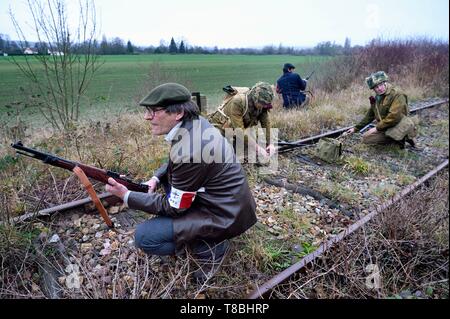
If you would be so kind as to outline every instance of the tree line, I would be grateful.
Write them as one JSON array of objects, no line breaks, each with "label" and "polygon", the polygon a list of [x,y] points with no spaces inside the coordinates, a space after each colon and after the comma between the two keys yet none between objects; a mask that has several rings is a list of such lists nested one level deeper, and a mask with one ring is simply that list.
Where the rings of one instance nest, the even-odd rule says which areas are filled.
[{"label": "tree line", "polygon": [[[102,55],[150,54],[220,54],[231,55],[235,54],[244,55],[323,55],[327,56],[348,55],[362,47],[356,46],[351,47],[351,40],[347,37],[343,46],[330,41],[322,42],[311,48],[299,48],[280,45],[267,45],[261,48],[233,48],[205,47],[193,45],[188,45],[183,39],[177,43],[172,36],[168,44],[165,40],[161,40],[158,46],[150,46],[146,47],[133,45],[129,39],[126,43],[123,39],[116,37],[109,39],[104,35],[101,41],[94,40],[92,44],[89,44],[89,50],[94,50],[95,54]],[[48,54],[49,45],[41,42],[32,43],[16,41],[11,40],[9,36],[4,34],[0,34],[0,54],[17,55],[24,54],[24,49],[29,48],[33,50],[36,54]],[[87,44],[80,43],[72,44],[72,50],[77,53],[82,53],[87,50]]]}]

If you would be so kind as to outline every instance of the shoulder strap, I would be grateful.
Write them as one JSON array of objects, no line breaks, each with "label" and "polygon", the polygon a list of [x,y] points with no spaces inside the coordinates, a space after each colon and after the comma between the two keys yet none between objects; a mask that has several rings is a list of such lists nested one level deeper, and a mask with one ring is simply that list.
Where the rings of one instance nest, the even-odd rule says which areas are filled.
[{"label": "shoulder strap", "polygon": [[245,102],[244,100],[245,106],[245,110],[243,114],[244,117],[248,111],[248,93],[251,91],[249,91],[245,93],[244,94]]},{"label": "shoulder strap", "polygon": [[227,97],[223,102],[218,108],[218,110],[221,114],[225,115],[224,110],[225,106],[233,99],[231,98],[237,97],[241,99],[241,100],[244,104],[244,111],[243,116],[245,116],[248,111],[248,92],[244,93],[239,93],[230,97]]}]

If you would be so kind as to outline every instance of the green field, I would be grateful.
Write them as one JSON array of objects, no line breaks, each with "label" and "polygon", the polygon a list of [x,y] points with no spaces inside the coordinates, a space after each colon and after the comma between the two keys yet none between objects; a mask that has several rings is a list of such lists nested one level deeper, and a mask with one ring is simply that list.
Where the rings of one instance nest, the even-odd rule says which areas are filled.
[{"label": "green field", "polygon": [[[282,65],[287,62],[293,63],[301,75],[306,75],[326,59],[322,57],[284,56],[280,55],[260,56],[228,55],[138,55],[134,56],[106,56],[100,57],[104,62],[89,89],[87,103],[98,109],[103,106],[114,109],[124,105],[133,105],[149,88],[156,81],[175,81],[183,83],[192,91],[198,91],[207,96],[209,106],[213,107],[218,103],[223,95],[222,87],[227,85],[244,86],[250,86],[259,81],[274,83],[281,73]],[[0,116],[5,112],[5,105],[15,102],[24,101],[26,97],[20,87],[26,88],[26,82],[17,67],[8,61],[9,57],[0,57]],[[158,70],[150,74],[154,69]]]}]

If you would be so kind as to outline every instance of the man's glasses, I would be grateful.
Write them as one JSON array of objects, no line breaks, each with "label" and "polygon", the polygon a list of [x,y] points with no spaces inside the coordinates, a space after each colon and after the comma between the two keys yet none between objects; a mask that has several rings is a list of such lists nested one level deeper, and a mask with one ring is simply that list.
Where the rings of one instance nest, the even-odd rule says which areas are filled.
[{"label": "man's glasses", "polygon": [[165,109],[166,108],[154,108],[147,106],[146,108],[146,112],[147,112],[149,116],[153,118],[157,112],[158,112]]}]

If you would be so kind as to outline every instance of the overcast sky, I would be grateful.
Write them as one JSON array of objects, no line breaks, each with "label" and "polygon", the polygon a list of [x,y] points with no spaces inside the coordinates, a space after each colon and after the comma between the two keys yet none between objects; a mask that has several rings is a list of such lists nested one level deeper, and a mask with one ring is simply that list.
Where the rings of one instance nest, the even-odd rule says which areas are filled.
[{"label": "overcast sky", "polygon": [[[425,36],[448,41],[449,35],[449,0],[344,0],[337,1],[325,0],[179,0],[94,0],[101,32],[109,38],[119,37],[125,41],[130,40],[133,44],[142,46],[159,45],[161,38],[168,42],[172,36],[178,41],[183,40],[189,44],[212,47],[216,45],[221,48],[248,47],[260,47],[268,44],[301,47],[313,46],[320,42],[329,41],[343,44],[346,37],[350,37],[352,45],[364,45],[373,38],[382,37],[386,39],[393,39]],[[13,39],[17,39],[8,12],[10,7],[21,24],[29,21],[25,4],[27,0],[0,0],[0,33],[7,34]],[[67,0],[70,4],[79,3],[75,0]]]}]

